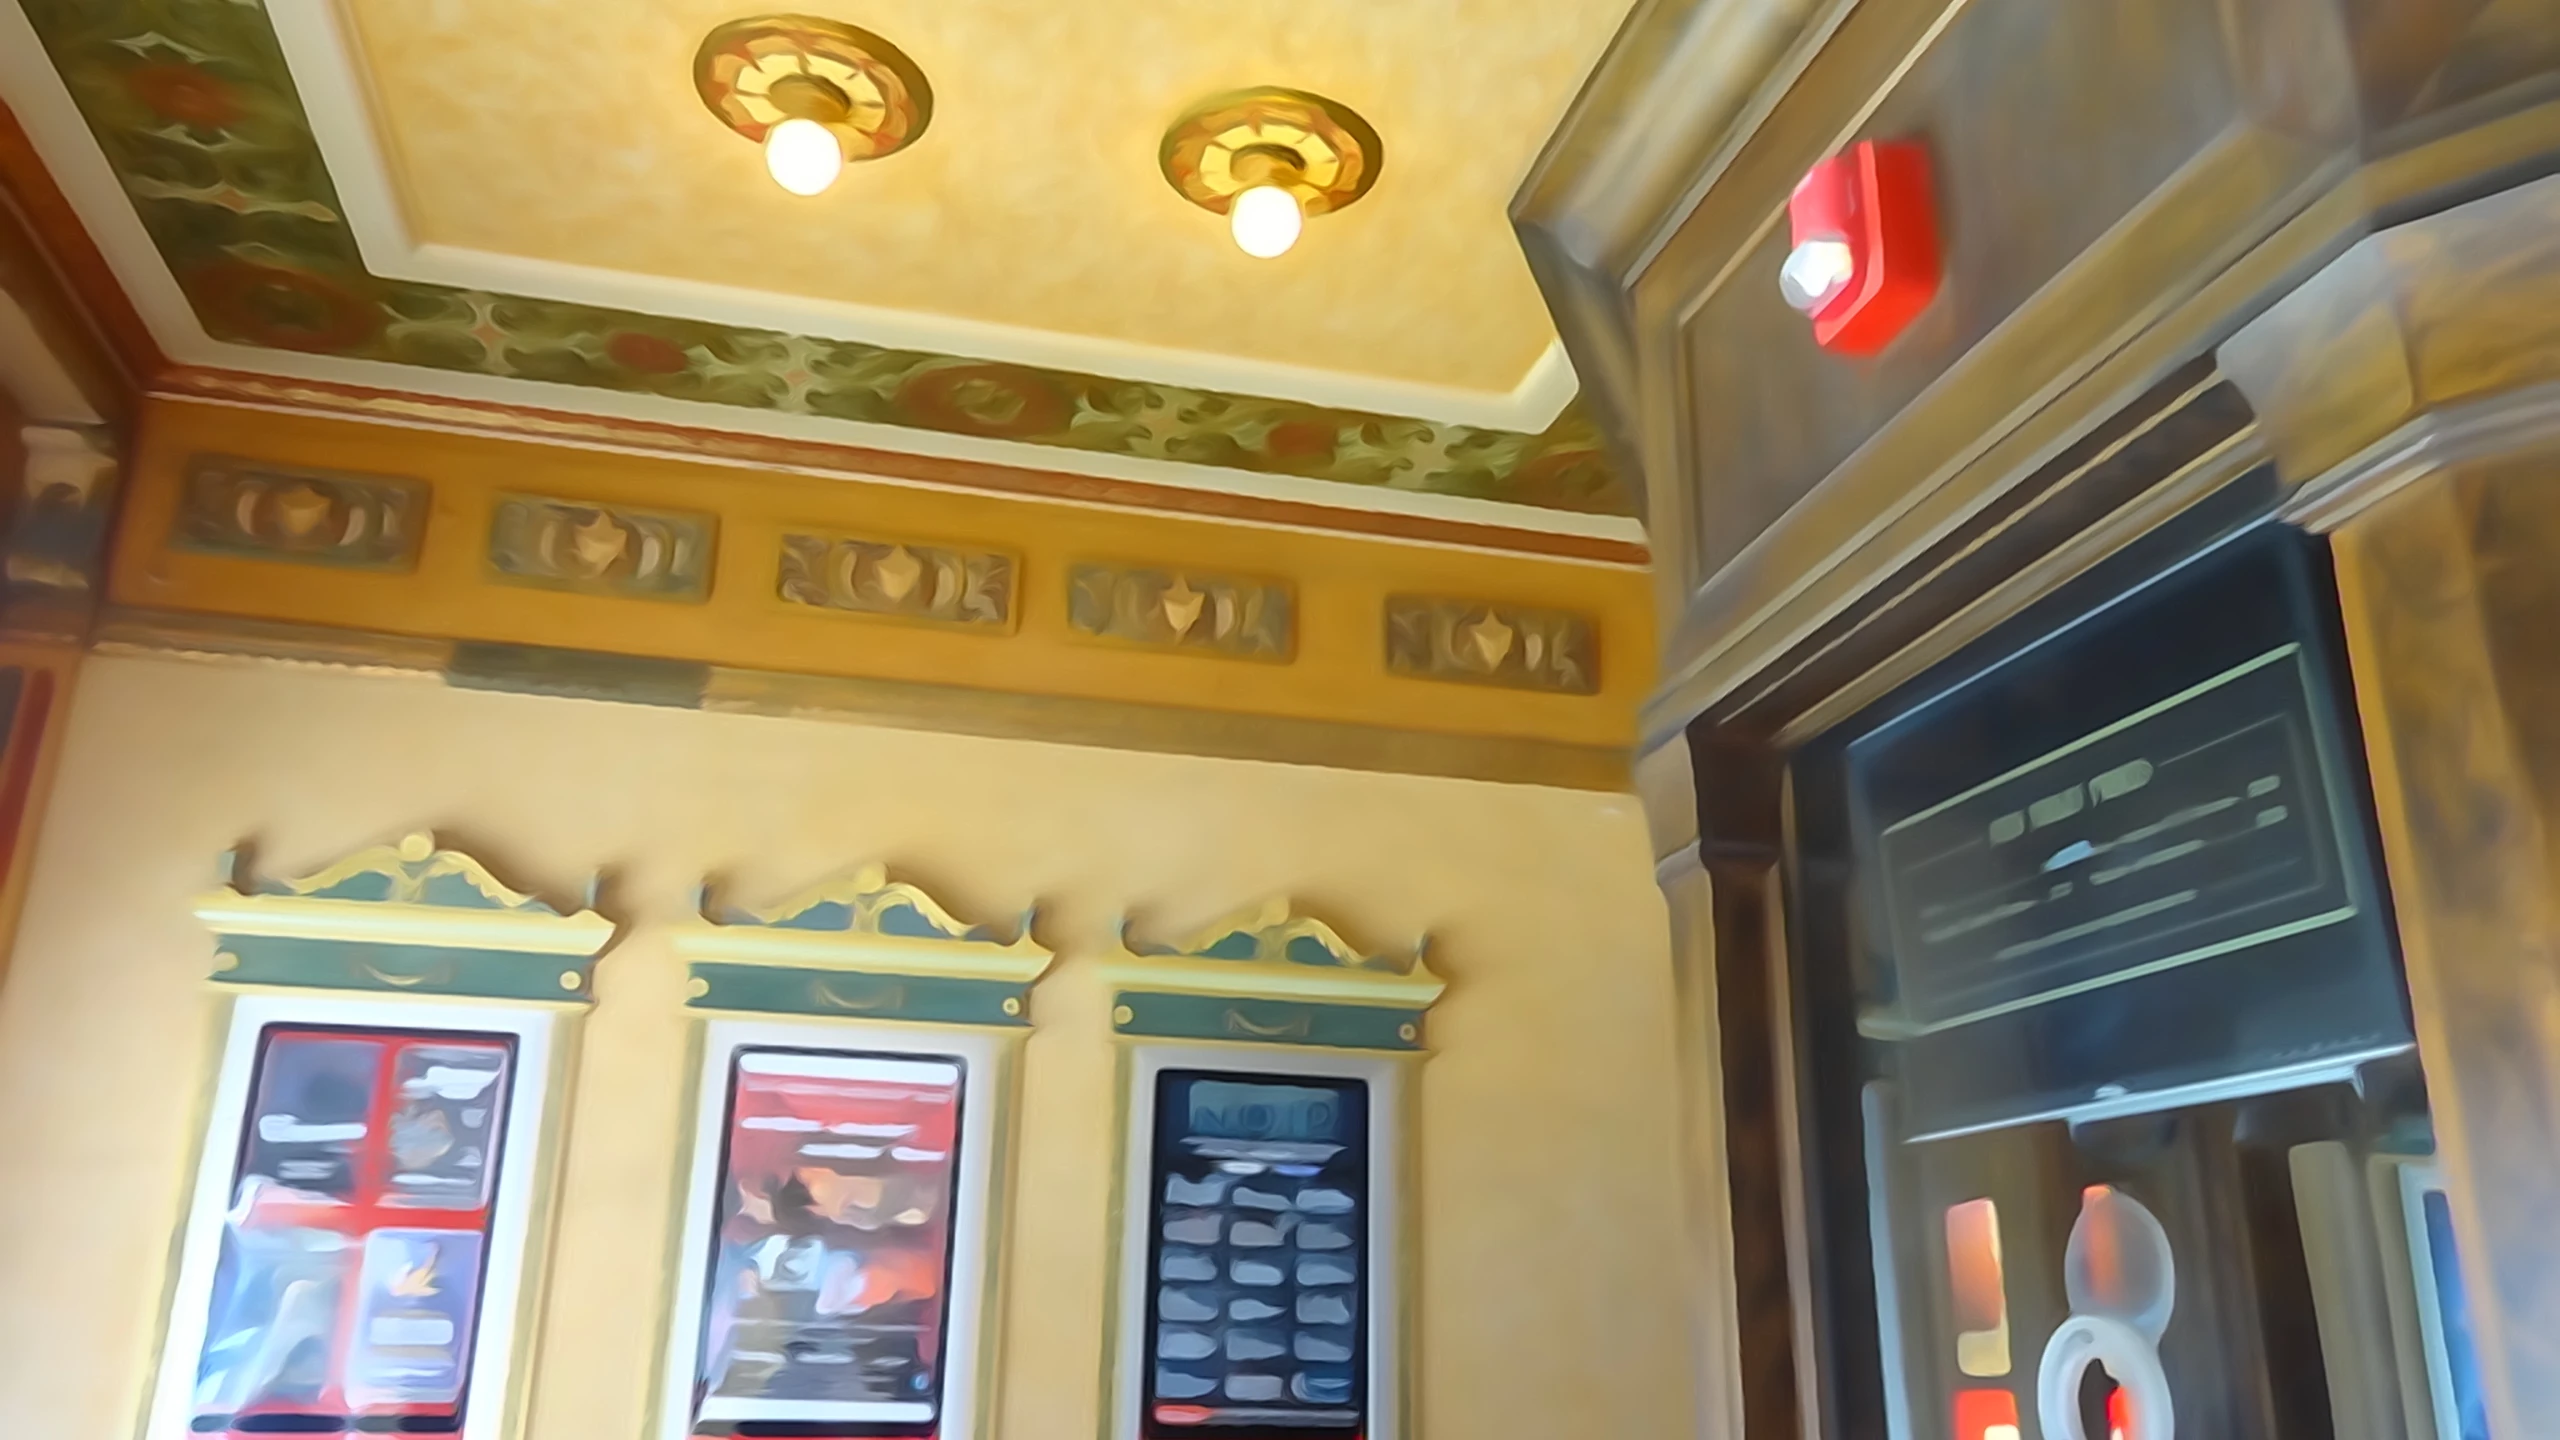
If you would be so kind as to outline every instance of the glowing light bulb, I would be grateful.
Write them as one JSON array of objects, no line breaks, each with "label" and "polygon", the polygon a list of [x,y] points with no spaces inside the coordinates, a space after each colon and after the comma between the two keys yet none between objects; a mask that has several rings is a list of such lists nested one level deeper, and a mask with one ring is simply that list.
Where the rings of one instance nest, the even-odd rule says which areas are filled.
[{"label": "glowing light bulb", "polygon": [[1780,289],[1789,306],[1807,313],[1819,308],[1849,282],[1855,272],[1855,258],[1847,242],[1835,237],[1810,238],[1794,248],[1780,267]]},{"label": "glowing light bulb", "polygon": [[768,171],[777,184],[795,195],[814,196],[826,190],[840,174],[845,160],[836,135],[822,123],[802,116],[785,119],[769,129],[763,146]]},{"label": "glowing light bulb", "polygon": [[1266,184],[1249,187],[1236,195],[1230,207],[1231,234],[1244,253],[1257,258],[1274,258],[1291,249],[1302,231],[1304,213],[1296,194],[1280,186]]}]

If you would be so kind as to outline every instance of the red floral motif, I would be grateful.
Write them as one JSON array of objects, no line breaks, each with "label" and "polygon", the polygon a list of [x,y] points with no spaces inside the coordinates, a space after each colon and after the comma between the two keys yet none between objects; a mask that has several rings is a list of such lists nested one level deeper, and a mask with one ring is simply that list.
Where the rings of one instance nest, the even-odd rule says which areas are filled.
[{"label": "red floral motif", "polygon": [[1516,503],[1584,513],[1625,515],[1630,512],[1624,494],[1604,452],[1594,446],[1572,446],[1548,450],[1522,460],[1496,497]]},{"label": "red floral motif", "polygon": [[218,338],[319,353],[344,353],[368,344],[378,334],[385,320],[379,305],[309,272],[233,260],[210,265],[193,273],[185,287]]},{"label": "red floral motif", "polygon": [[222,130],[240,118],[243,109],[230,85],[198,66],[176,63],[142,66],[126,74],[126,85],[143,104],[166,119],[203,129]]},{"label": "red floral motif", "polygon": [[1054,434],[1064,429],[1072,413],[1068,397],[1038,374],[1013,367],[988,364],[960,364],[918,371],[901,385],[896,399],[918,425],[999,438],[1026,438]]},{"label": "red floral motif", "polygon": [[1329,423],[1299,419],[1283,421],[1272,426],[1264,440],[1263,449],[1274,462],[1284,463],[1311,461],[1326,464],[1334,459],[1339,437],[1339,427]]},{"label": "red floral motif", "polygon": [[653,375],[672,375],[688,370],[691,358],[682,347],[662,337],[635,331],[623,331],[612,334],[606,342],[607,353],[614,362],[631,371]]}]

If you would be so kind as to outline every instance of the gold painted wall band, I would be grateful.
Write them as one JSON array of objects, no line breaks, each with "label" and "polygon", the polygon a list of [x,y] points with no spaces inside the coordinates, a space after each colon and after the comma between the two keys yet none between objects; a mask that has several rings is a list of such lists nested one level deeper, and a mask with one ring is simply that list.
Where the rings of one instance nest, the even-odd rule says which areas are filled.
[{"label": "gold painted wall band", "polygon": [[[1031,698],[1217,713],[1211,732],[1280,721],[1613,750],[1629,740],[1652,649],[1650,605],[1642,575],[1587,565],[963,494],[354,423],[153,400],[134,451],[107,589],[112,604],[259,626],[281,624],[408,635],[486,688],[533,688],[699,707],[717,669],[917,687],[997,692]],[[1393,622],[1425,596],[1466,633],[1416,650]],[[1481,758],[1449,766],[1388,760],[1359,768],[1482,771]],[[1469,694],[1411,683],[1417,678],[1470,680]],[[1272,749],[1210,740],[1207,753]]]},{"label": "gold painted wall band", "polygon": [[[1236,714],[1146,703],[1018,694],[959,686],[697,666],[688,705],[714,711],[827,719],[905,729],[1111,748],[1602,791],[1628,788],[1630,757],[1625,748],[1537,739],[1450,734],[1339,722]],[[322,665],[364,674],[443,680],[452,673],[454,642],[304,624],[112,607],[102,614],[94,643],[106,653],[167,655],[204,660]],[[561,685],[473,686],[605,698],[644,698],[593,693],[563,675]]]}]

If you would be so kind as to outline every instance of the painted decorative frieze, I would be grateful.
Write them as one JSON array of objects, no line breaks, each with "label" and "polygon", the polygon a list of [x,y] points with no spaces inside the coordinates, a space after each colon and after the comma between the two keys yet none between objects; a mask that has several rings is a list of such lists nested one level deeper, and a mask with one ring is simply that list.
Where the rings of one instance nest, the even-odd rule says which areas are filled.
[{"label": "painted decorative frieze", "polygon": [[809,533],[787,533],[783,539],[777,592],[783,601],[813,607],[939,623],[1004,630],[1013,627],[1016,559],[1003,553]]},{"label": "painted decorative frieze", "polygon": [[521,494],[501,494],[493,512],[487,556],[491,572],[506,582],[610,596],[698,603],[707,597],[717,530],[717,518],[706,514],[594,503]]},{"label": "painted decorative frieze", "polygon": [[190,467],[171,539],[174,548],[204,553],[285,560],[356,569],[405,570],[414,566],[428,508],[429,486],[416,479],[292,468],[219,456],[201,456]]},{"label": "painted decorative frieze", "polygon": [[722,910],[679,932],[676,947],[689,963],[691,1009],[1004,1027],[1026,1027],[1029,988],[1050,963],[1051,953],[1033,942],[1031,913],[1025,912],[1011,940],[999,939],[991,927],[961,922],[918,886],[891,880],[884,866],[873,864],[820,884],[769,910]]},{"label": "painted decorative frieze", "polygon": [[1124,920],[1121,956],[1105,966],[1114,994],[1113,1027],[1122,1037],[1252,1042],[1391,1051],[1419,1050],[1421,1018],[1446,986],[1424,963],[1424,943],[1401,955],[1363,953],[1322,921],[1297,912],[1285,899],[1273,899],[1169,945],[1130,940]]},{"label": "painted decorative frieze", "polygon": [[1590,416],[1572,404],[1535,435],[940,353],[427,283],[373,272],[339,196],[350,177],[332,175],[266,4],[193,0],[26,0],[25,15],[134,205],[134,214],[213,339],[292,355],[302,364],[351,361],[674,400],[741,411],[786,413],[1066,450],[1611,515],[1634,515],[1636,494],[1610,463]]},{"label": "painted decorative frieze", "polygon": [[1598,689],[1598,660],[1595,627],[1591,619],[1572,613],[1442,597],[1390,596],[1385,607],[1386,659],[1391,672],[1415,678],[1589,695]]},{"label": "painted decorative frieze", "polygon": [[1295,622],[1293,596],[1285,583],[1152,568],[1087,563],[1072,566],[1069,578],[1069,617],[1072,630],[1082,635],[1200,654],[1288,663],[1294,654]]}]

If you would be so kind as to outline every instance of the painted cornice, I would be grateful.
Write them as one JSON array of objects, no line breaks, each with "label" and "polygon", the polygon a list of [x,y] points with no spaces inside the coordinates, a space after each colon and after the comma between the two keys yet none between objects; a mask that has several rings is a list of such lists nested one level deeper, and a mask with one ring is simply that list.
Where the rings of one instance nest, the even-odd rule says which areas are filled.
[{"label": "painted cornice", "polygon": [[196,318],[213,341],[260,350],[559,385],[1171,464],[1483,500],[1585,514],[1631,516],[1633,502],[1576,405],[1535,435],[618,310],[386,278],[367,268],[264,7],[253,0],[210,6],[170,0],[23,0],[23,9]]}]

